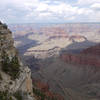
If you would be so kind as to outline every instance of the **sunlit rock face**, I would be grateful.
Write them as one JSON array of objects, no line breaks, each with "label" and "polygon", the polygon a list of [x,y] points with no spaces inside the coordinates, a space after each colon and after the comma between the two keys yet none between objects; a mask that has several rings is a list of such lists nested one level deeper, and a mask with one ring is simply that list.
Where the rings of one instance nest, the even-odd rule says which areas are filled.
[{"label": "sunlit rock face", "polygon": [[86,41],[86,38],[83,36],[77,35],[79,36],[69,36],[65,37],[61,36],[49,36],[48,39],[47,39],[39,45],[35,46],[36,47],[31,47],[28,49],[27,50],[24,54],[24,55],[28,56],[26,55],[30,56],[33,55],[37,58],[46,58],[54,56],[59,55],[59,51],[63,48],[64,48],[73,43],[73,41],[76,42],[81,42]]},{"label": "sunlit rock face", "polygon": [[[12,95],[18,91],[21,91],[22,94],[27,93],[27,97],[26,95],[27,100],[33,100],[33,99],[35,100],[33,96],[32,89],[32,85],[31,72],[29,68],[24,66],[21,61],[18,55],[18,53],[15,47],[14,46],[14,40],[12,38],[12,34],[10,30],[8,28],[6,24],[2,24],[0,21],[0,78],[1,76],[0,83],[0,91],[1,93],[7,91],[7,95],[11,96],[10,97],[11,98],[15,98],[14,100],[17,100],[17,98]],[[7,96],[7,100],[11,100],[13,99],[9,99],[9,97],[8,97]],[[24,98],[24,94],[23,97]],[[22,99],[24,100],[26,99]]]}]

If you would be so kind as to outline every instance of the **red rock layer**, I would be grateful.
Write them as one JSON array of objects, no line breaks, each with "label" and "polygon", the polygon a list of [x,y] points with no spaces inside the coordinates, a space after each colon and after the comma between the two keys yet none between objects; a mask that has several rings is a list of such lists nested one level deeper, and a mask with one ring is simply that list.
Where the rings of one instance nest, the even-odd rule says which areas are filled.
[{"label": "red rock layer", "polygon": [[96,57],[92,57],[80,55],[79,55],[65,54],[61,56],[61,57],[65,62],[78,64],[85,65],[89,65],[93,66],[100,67],[100,59],[99,59]]},{"label": "red rock layer", "polygon": [[100,44],[95,46],[94,46],[86,49],[81,52],[81,53],[76,55],[74,54],[63,54],[61,55],[61,59],[68,63],[71,63],[83,65],[88,65],[93,66],[100,67]]},{"label": "red rock layer", "polygon": [[35,84],[35,88],[39,89],[41,91],[48,97],[53,98],[57,98],[57,100],[64,100],[62,96],[60,94],[54,93],[50,91],[49,90],[49,85],[45,83],[38,80],[33,80],[33,84]]},{"label": "red rock layer", "polygon": [[83,54],[88,55],[86,54],[91,55],[92,55],[100,57],[100,44],[99,44],[95,46],[93,46],[82,51],[81,54]]}]

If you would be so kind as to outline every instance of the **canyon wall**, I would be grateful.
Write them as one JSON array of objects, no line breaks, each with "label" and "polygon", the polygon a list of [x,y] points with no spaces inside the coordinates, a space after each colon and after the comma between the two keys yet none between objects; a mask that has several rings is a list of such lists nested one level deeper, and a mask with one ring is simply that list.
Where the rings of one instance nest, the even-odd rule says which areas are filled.
[{"label": "canyon wall", "polygon": [[97,45],[89,48],[88,48],[84,50],[79,54],[62,54],[61,57],[65,62],[70,63],[78,64],[83,65],[88,65],[98,67],[100,67],[100,44]]}]

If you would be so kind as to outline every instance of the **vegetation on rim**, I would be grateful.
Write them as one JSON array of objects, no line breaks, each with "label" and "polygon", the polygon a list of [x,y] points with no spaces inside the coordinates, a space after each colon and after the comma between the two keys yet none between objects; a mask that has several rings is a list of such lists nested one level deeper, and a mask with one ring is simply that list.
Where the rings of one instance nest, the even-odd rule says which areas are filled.
[{"label": "vegetation on rim", "polygon": [[10,59],[6,53],[5,53],[2,58],[3,59],[2,64],[2,69],[3,71],[11,76],[11,79],[15,79],[19,77],[20,67],[19,60],[18,62],[18,58],[19,57],[15,56]]},{"label": "vegetation on rim", "polygon": [[14,100],[12,98],[7,91],[0,91],[0,100]]},{"label": "vegetation on rim", "polygon": [[22,93],[21,91],[17,91],[13,94],[14,96],[17,100],[23,100]]}]

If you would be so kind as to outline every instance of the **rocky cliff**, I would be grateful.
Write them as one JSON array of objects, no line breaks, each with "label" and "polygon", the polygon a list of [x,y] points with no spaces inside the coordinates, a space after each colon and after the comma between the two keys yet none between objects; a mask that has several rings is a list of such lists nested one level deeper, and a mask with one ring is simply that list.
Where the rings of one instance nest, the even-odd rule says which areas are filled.
[{"label": "rocky cliff", "polygon": [[0,100],[35,100],[34,96],[33,98],[32,87],[31,72],[29,68],[28,67],[23,65],[18,55],[18,53],[16,49],[13,44],[14,44],[14,42],[12,38],[12,34],[10,30],[8,28],[6,24],[2,24],[0,21]]},{"label": "rocky cliff", "polygon": [[61,57],[65,62],[70,63],[78,64],[83,65],[88,65],[98,67],[100,67],[100,44],[99,44],[95,46],[93,46],[91,47],[86,49],[81,52],[79,53],[81,54],[62,54]]},{"label": "rocky cliff", "polygon": [[89,55],[96,56],[100,57],[100,44],[93,46],[86,49],[81,52],[81,54],[85,54]]}]

